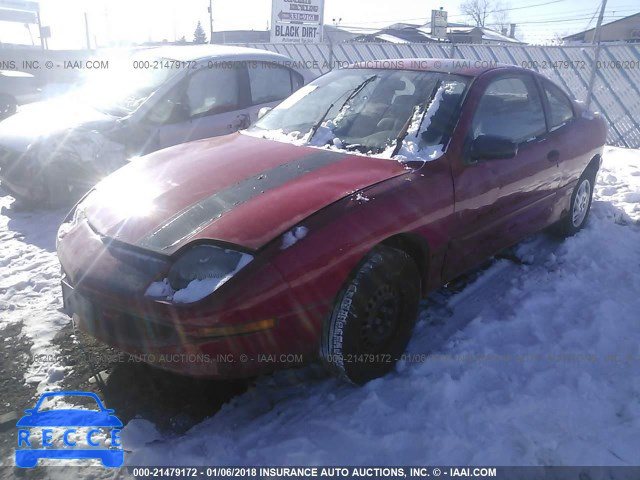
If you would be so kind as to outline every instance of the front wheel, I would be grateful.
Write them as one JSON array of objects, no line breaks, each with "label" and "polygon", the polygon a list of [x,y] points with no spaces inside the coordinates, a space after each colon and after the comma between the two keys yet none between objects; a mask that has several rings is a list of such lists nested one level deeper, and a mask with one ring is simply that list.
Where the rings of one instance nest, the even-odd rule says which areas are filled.
[{"label": "front wheel", "polygon": [[363,384],[370,380],[384,375],[392,370],[399,357],[403,354],[410,338],[417,317],[421,290],[420,274],[413,259],[403,251],[388,247],[378,247],[370,253],[356,270],[338,295],[334,308],[323,330],[321,349],[321,358],[330,371],[356,384]]}]

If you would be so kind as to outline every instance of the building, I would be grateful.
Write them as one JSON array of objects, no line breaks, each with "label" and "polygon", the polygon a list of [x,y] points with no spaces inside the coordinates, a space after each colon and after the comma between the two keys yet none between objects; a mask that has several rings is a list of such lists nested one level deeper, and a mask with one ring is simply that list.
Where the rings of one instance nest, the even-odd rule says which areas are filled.
[{"label": "building", "polygon": [[269,43],[270,39],[270,31],[250,30],[231,30],[229,31],[213,31],[211,39],[211,43],[218,44],[233,44],[256,43]]},{"label": "building", "polygon": [[[601,42],[617,42],[640,43],[640,13],[639,13],[605,24],[601,26],[600,38]],[[564,37],[563,38],[564,43],[569,44],[593,43],[595,32],[595,27],[588,30]]]},{"label": "building", "polygon": [[362,35],[354,39],[355,41],[368,42],[401,43],[422,43],[439,42],[473,44],[489,44],[502,45],[509,44],[520,45],[525,44],[514,37],[513,30],[511,36],[499,32],[485,27],[476,27],[460,23],[450,22],[447,27],[447,40],[435,38],[431,33],[431,24],[429,22],[423,25],[403,23],[394,24],[375,32]]},{"label": "building", "polygon": [[[230,30],[228,31],[214,31],[212,37],[212,43],[219,44],[247,44],[270,43],[270,30],[263,31],[259,30]],[[323,41],[327,43],[339,43],[351,41],[355,38],[363,34],[368,29],[349,28],[345,28],[328,25],[324,25],[323,37]]]},{"label": "building", "polygon": [[[509,35],[484,27],[475,27],[460,23],[449,23],[447,30],[447,39],[443,40],[432,36],[430,22],[423,25],[406,23],[397,23],[373,32],[370,28],[347,27],[328,25],[324,25],[323,42],[328,43],[360,42],[403,43],[451,42],[455,43],[504,45],[509,44],[520,45],[525,44],[515,38],[513,32]],[[212,32],[212,43],[221,44],[247,44],[270,43],[270,31],[242,30]]]}]

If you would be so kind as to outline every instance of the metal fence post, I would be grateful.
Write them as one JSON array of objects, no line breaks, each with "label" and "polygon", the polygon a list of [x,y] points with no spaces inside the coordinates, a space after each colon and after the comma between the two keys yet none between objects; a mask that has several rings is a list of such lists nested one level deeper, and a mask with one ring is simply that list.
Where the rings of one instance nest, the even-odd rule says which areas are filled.
[{"label": "metal fence post", "polygon": [[589,110],[593,94],[593,90],[595,82],[596,70],[598,66],[601,46],[600,37],[602,23],[606,6],[607,0],[602,0],[602,3],[597,23],[592,40],[592,44],[596,44],[593,63],[590,78],[586,102],[586,108]]}]

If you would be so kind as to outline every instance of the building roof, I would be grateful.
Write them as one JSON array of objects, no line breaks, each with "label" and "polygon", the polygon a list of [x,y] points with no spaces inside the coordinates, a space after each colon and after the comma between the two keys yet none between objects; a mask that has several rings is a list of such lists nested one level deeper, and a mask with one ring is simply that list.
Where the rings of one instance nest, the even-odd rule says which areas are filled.
[{"label": "building roof", "polygon": [[270,40],[270,32],[265,30],[230,30],[226,31],[213,31],[211,39],[213,43],[226,44],[253,43],[268,43]]},{"label": "building roof", "polygon": [[[590,29],[567,36],[566,36],[561,39],[565,40],[582,40],[586,34],[595,31],[595,27]],[[607,27],[615,24],[619,22],[624,21],[636,17],[640,20],[640,12],[638,13],[624,17],[602,25],[601,27]]]},{"label": "building roof", "polygon": [[146,49],[150,56],[175,60],[180,61],[194,61],[209,58],[231,58],[241,60],[285,61],[291,60],[282,55],[268,51],[260,49],[224,45],[206,44],[201,45],[167,46]]},{"label": "building roof", "polygon": [[[397,23],[384,28],[378,31],[359,36],[357,40],[366,40],[370,39],[392,43],[419,43],[444,41],[432,35],[431,30],[431,23],[429,22],[423,25],[418,25],[406,23]],[[460,23],[450,22],[447,27],[447,35],[471,35],[475,33],[479,35],[483,42],[515,44],[524,44],[520,40],[506,36],[492,29],[484,27],[476,27]]]}]

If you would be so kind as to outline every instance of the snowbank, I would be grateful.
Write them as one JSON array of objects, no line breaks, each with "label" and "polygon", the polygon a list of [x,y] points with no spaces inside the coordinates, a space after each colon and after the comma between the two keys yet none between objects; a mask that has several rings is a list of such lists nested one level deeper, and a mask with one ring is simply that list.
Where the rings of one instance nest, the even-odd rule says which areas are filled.
[{"label": "snowbank", "polygon": [[[192,428],[185,436],[135,448],[125,461],[130,464],[247,464],[350,465],[377,464],[582,465],[635,465],[640,438],[640,321],[640,246],[640,152],[608,148],[588,228],[576,236],[561,243],[541,234],[518,246],[517,255],[530,261],[532,265],[518,265],[502,259],[461,292],[449,299],[438,291],[425,305],[406,359],[393,373],[358,389],[331,379],[306,378],[302,383],[289,383],[287,372],[260,379],[256,388],[232,401],[213,417]],[[122,437],[137,436],[137,425],[128,425]]]}]

